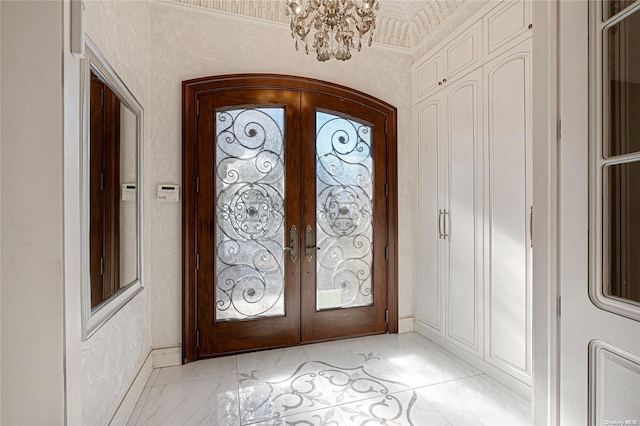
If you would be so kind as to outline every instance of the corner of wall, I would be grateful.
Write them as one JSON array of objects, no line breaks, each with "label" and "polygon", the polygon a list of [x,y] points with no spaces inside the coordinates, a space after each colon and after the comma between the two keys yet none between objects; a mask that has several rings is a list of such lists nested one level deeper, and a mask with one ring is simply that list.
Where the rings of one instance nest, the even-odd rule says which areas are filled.
[{"label": "corner of wall", "polygon": [[[1,37],[0,62],[2,82],[2,116],[1,201],[2,205],[0,233],[2,295],[0,302],[2,343],[0,359],[2,371],[0,391],[2,395],[0,424],[62,424],[64,420],[64,350],[62,237],[63,233],[62,206],[63,141],[62,120],[62,4],[58,2],[1,2]],[[25,180],[25,171],[29,172],[30,178]],[[36,116],[38,125],[33,125]]]}]

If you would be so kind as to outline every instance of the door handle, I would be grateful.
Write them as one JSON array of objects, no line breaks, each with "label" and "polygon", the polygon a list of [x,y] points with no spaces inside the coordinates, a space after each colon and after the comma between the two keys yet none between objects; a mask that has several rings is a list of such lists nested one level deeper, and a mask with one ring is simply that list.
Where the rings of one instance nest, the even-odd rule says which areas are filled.
[{"label": "door handle", "polygon": [[305,256],[307,261],[311,261],[316,251],[320,250],[321,248],[312,243],[313,235],[313,229],[310,224],[306,226],[305,233]]},{"label": "door handle", "polygon": [[292,262],[296,261],[298,257],[298,232],[296,226],[292,225],[290,230],[289,239],[289,247],[284,247],[284,251],[289,251],[289,255]]},{"label": "door handle", "polygon": [[531,206],[530,209],[530,215],[529,219],[530,223],[529,224],[530,242],[530,247],[533,247],[533,206]]},{"label": "door handle", "polygon": [[443,235],[442,230],[442,225],[441,220],[443,212],[441,208],[438,212],[438,231],[439,239],[442,239]]},{"label": "door handle", "polygon": [[443,238],[446,239],[447,239],[449,235],[447,233],[447,217],[449,213],[445,208],[443,211],[443,234]]}]

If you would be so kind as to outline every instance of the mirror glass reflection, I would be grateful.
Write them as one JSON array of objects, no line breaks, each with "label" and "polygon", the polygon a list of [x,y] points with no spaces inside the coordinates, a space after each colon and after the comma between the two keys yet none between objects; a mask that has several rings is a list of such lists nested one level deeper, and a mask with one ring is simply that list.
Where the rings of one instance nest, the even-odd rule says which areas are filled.
[{"label": "mirror glass reflection", "polygon": [[91,293],[91,308],[95,308],[132,282],[137,278],[136,199],[136,133],[137,117],[126,106],[112,89],[92,69],[91,74],[90,105],[90,176],[89,189],[90,215],[89,219],[90,235],[89,245]]},{"label": "mirror glass reflection", "polygon": [[142,172],[142,147],[143,109],[132,93],[91,41],[86,41],[87,58],[83,61],[83,157],[82,163],[83,185],[82,204],[83,272],[83,326],[85,339],[89,337],[143,288],[142,267],[142,196],[141,192]]}]

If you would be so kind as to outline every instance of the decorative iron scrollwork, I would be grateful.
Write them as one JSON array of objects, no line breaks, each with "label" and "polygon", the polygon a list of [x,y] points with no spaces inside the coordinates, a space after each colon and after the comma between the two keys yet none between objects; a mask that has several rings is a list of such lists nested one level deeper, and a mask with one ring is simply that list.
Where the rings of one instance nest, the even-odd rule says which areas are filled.
[{"label": "decorative iron scrollwork", "polygon": [[221,321],[246,319],[255,317],[284,315],[283,291],[284,287],[283,251],[284,247],[284,108],[250,108],[216,112],[216,188],[217,192],[216,249],[216,320]]},{"label": "decorative iron scrollwork", "polygon": [[[318,309],[371,305],[373,285],[372,276],[373,246],[372,238],[373,198],[373,164],[371,155],[372,139],[372,128],[359,122],[324,112],[316,112],[317,129],[316,140],[317,181],[316,243],[323,248],[317,263],[317,288],[320,296],[321,292],[340,292],[340,305],[336,306],[318,304]],[[319,301],[324,299],[318,296]]]}]

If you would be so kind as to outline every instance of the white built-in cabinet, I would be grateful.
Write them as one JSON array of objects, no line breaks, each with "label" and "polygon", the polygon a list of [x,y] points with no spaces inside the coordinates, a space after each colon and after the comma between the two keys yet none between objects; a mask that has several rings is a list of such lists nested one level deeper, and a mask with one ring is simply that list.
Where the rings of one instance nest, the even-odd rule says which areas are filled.
[{"label": "white built-in cabinet", "polygon": [[531,383],[531,281],[532,248],[531,239],[532,192],[531,145],[531,53],[530,2],[510,0],[488,10],[474,22],[462,29],[438,50],[417,61],[413,68],[413,111],[414,133],[419,145],[419,273],[416,323],[418,332],[475,363],[478,367],[499,378],[514,379],[524,388]]}]

